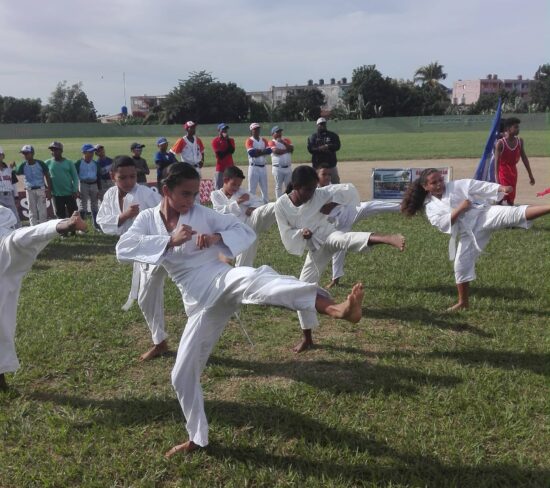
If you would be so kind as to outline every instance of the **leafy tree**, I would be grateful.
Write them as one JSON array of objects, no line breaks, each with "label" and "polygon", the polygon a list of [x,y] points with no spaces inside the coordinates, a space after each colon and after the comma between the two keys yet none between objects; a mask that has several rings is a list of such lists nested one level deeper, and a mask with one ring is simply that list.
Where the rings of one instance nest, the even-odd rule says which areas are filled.
[{"label": "leafy tree", "polygon": [[258,102],[250,98],[248,101],[249,104],[248,119],[249,122],[257,121],[267,121],[271,122],[273,119],[273,112],[269,110],[269,106],[266,103]]},{"label": "leafy tree", "polygon": [[241,122],[247,119],[249,104],[246,92],[233,83],[223,83],[218,81],[209,73],[205,71],[192,72],[187,80],[179,80],[179,85],[172,89],[162,104],[163,115],[159,115],[159,123],[182,123],[189,119],[201,123],[214,123],[222,121],[229,122]]},{"label": "leafy tree", "polygon": [[419,83],[422,85],[429,85],[433,87],[439,85],[441,80],[446,79],[447,75],[443,70],[445,68],[436,61],[429,64],[425,66],[421,66],[415,73],[414,77],[414,81]]},{"label": "leafy tree", "polygon": [[296,90],[287,94],[285,101],[278,108],[278,112],[283,120],[292,121],[305,121],[317,119],[321,113],[321,108],[325,103],[325,96],[318,88],[308,88]]},{"label": "leafy tree", "polygon": [[550,64],[542,64],[537,70],[534,77],[534,81],[530,87],[530,98],[532,103],[537,105],[539,110],[545,111],[550,109]]},{"label": "leafy tree", "polygon": [[27,123],[40,122],[40,119],[42,107],[41,100],[39,99],[22,98],[20,99],[12,97],[0,97],[0,123]]},{"label": "leafy tree", "polygon": [[97,116],[95,108],[93,104],[82,89],[82,84],[81,82],[68,86],[66,81],[58,83],[51,95],[46,106],[43,107],[42,118],[45,122],[53,123],[58,122],[66,123],[67,122],[97,122]]}]

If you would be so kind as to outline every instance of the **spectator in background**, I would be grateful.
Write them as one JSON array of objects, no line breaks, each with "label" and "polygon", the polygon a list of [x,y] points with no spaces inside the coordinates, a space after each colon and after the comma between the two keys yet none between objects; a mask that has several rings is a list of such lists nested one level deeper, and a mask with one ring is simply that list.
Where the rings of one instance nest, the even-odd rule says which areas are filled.
[{"label": "spectator in background", "polygon": [[235,143],[234,139],[228,136],[228,132],[229,126],[223,122],[218,125],[218,136],[212,140],[211,145],[216,156],[215,179],[215,187],[217,191],[223,187],[223,175],[226,168],[234,165],[233,156],[232,156],[235,150]]},{"label": "spectator in background", "polygon": [[272,153],[271,157],[272,161],[272,172],[275,182],[275,195],[277,200],[282,194],[284,194],[288,185],[291,181],[291,175],[292,171],[291,166],[291,155],[294,150],[294,147],[291,142],[290,139],[282,137],[282,128],[276,126],[271,129],[272,139],[269,143]]},{"label": "spectator in background", "polygon": [[326,163],[331,170],[332,174],[332,184],[339,184],[340,180],[337,167],[337,160],[336,153],[341,147],[339,136],[335,133],[327,130],[327,122],[325,118],[321,117],[317,119],[317,131],[308,138],[307,144],[307,148],[312,156],[312,166],[316,171],[322,163]]},{"label": "spectator in background", "polygon": [[16,184],[18,180],[12,167],[8,166],[4,161],[5,156],[3,148],[0,146],[0,205],[10,209],[14,214],[17,222],[15,223],[16,228],[20,227],[20,222],[19,215],[16,204],[17,193]]},{"label": "spectator in background", "polygon": [[50,193],[52,185],[47,165],[42,161],[34,159],[34,148],[30,145],[24,145],[20,151],[25,160],[17,166],[16,174],[25,176],[25,188],[28,205],[30,225],[33,226],[48,221],[47,210],[47,197],[51,197]]},{"label": "spectator in background", "polygon": [[261,125],[258,123],[252,123],[249,127],[251,135],[246,141],[245,146],[247,151],[249,164],[248,177],[248,191],[251,195],[255,195],[258,184],[259,185],[264,204],[269,202],[267,186],[267,173],[265,168],[266,160],[265,156],[272,153],[267,140],[260,136]]},{"label": "spectator in background", "polygon": [[179,138],[169,151],[177,156],[179,155],[181,161],[192,165],[199,174],[201,174],[201,169],[204,164],[204,146],[200,138],[196,134],[196,125],[193,121],[189,121],[184,124],[184,127],[187,133],[185,137]]},{"label": "spectator in background", "polygon": [[106,191],[114,185],[114,183],[111,177],[110,173],[113,161],[112,159],[106,156],[105,147],[99,143],[95,147],[96,161],[99,166],[100,176],[100,188],[99,197],[101,201]]},{"label": "spectator in background", "polygon": [[100,171],[99,164],[93,159],[96,147],[92,144],[84,144],[81,149],[82,153],[82,158],[74,164],[80,181],[80,214],[83,221],[88,213],[88,202],[90,205],[93,225],[96,230],[101,230],[97,223],[97,215],[99,207],[98,202],[100,183]]},{"label": "spectator in background", "polygon": [[157,187],[160,194],[162,195],[162,185],[161,180],[163,179],[163,175],[166,169],[172,164],[177,162],[175,155],[171,152],[168,151],[168,140],[164,137],[160,137],[157,141],[157,146],[159,150],[155,153],[154,160],[157,170]]},{"label": "spectator in background", "polygon": [[142,149],[146,146],[137,142],[131,143],[130,149],[132,153],[132,157],[136,165],[137,171],[137,184],[147,185],[147,176],[150,172],[147,162],[142,156]]},{"label": "spectator in background", "polygon": [[54,140],[48,147],[53,157],[45,161],[48,168],[52,184],[51,191],[56,215],[60,220],[72,216],[74,212],[78,210],[76,199],[78,198],[78,176],[75,166],[73,162],[63,157],[63,143]]}]

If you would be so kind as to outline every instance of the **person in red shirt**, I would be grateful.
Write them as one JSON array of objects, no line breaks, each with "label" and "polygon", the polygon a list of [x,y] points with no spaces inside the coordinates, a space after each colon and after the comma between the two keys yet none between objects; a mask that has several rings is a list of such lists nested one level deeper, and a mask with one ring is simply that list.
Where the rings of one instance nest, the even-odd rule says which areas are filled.
[{"label": "person in red shirt", "polygon": [[517,164],[520,158],[525,166],[530,179],[530,185],[535,185],[535,180],[531,170],[529,161],[525,152],[523,139],[518,137],[520,120],[517,117],[507,118],[505,124],[505,136],[497,141],[495,148],[495,172],[497,176],[497,183],[504,186],[510,186],[514,189],[504,197],[502,201],[506,201],[509,205],[513,205],[515,200],[518,174],[517,171]]},{"label": "person in red shirt", "polygon": [[233,154],[235,150],[235,143],[234,139],[228,136],[228,132],[229,126],[223,122],[218,125],[218,131],[219,135],[211,141],[212,148],[216,156],[215,179],[215,187],[217,191],[223,187],[223,174],[226,168],[234,165],[233,158]]}]

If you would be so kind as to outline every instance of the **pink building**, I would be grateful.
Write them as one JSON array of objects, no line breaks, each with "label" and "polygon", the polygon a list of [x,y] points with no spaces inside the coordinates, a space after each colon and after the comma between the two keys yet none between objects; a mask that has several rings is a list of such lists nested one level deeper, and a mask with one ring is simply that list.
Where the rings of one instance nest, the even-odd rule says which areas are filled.
[{"label": "pink building", "polygon": [[452,104],[470,105],[477,102],[480,96],[484,94],[494,94],[502,90],[510,92],[515,91],[523,100],[529,100],[529,91],[532,80],[524,80],[522,75],[518,75],[516,79],[506,79],[502,80],[495,74],[489,74],[485,79],[469,80],[459,80],[454,83],[452,93]]}]

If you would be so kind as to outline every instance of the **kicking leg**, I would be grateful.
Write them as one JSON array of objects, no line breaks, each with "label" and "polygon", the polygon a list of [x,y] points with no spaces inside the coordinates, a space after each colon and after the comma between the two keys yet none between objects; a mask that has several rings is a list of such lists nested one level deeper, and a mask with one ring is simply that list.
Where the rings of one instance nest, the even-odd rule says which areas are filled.
[{"label": "kicking leg", "polygon": [[545,215],[550,214],[550,205],[537,205],[535,206],[528,206],[525,212],[525,216],[527,221],[533,220]]},{"label": "kicking leg", "polygon": [[385,244],[390,245],[396,248],[400,251],[404,251],[405,247],[405,237],[400,234],[395,234],[385,235],[372,233],[369,239],[369,245]]},{"label": "kicking leg", "polygon": [[452,306],[447,309],[448,312],[453,312],[463,310],[469,308],[469,286],[470,282],[465,282],[461,283],[457,283],[458,298],[458,302]]}]

